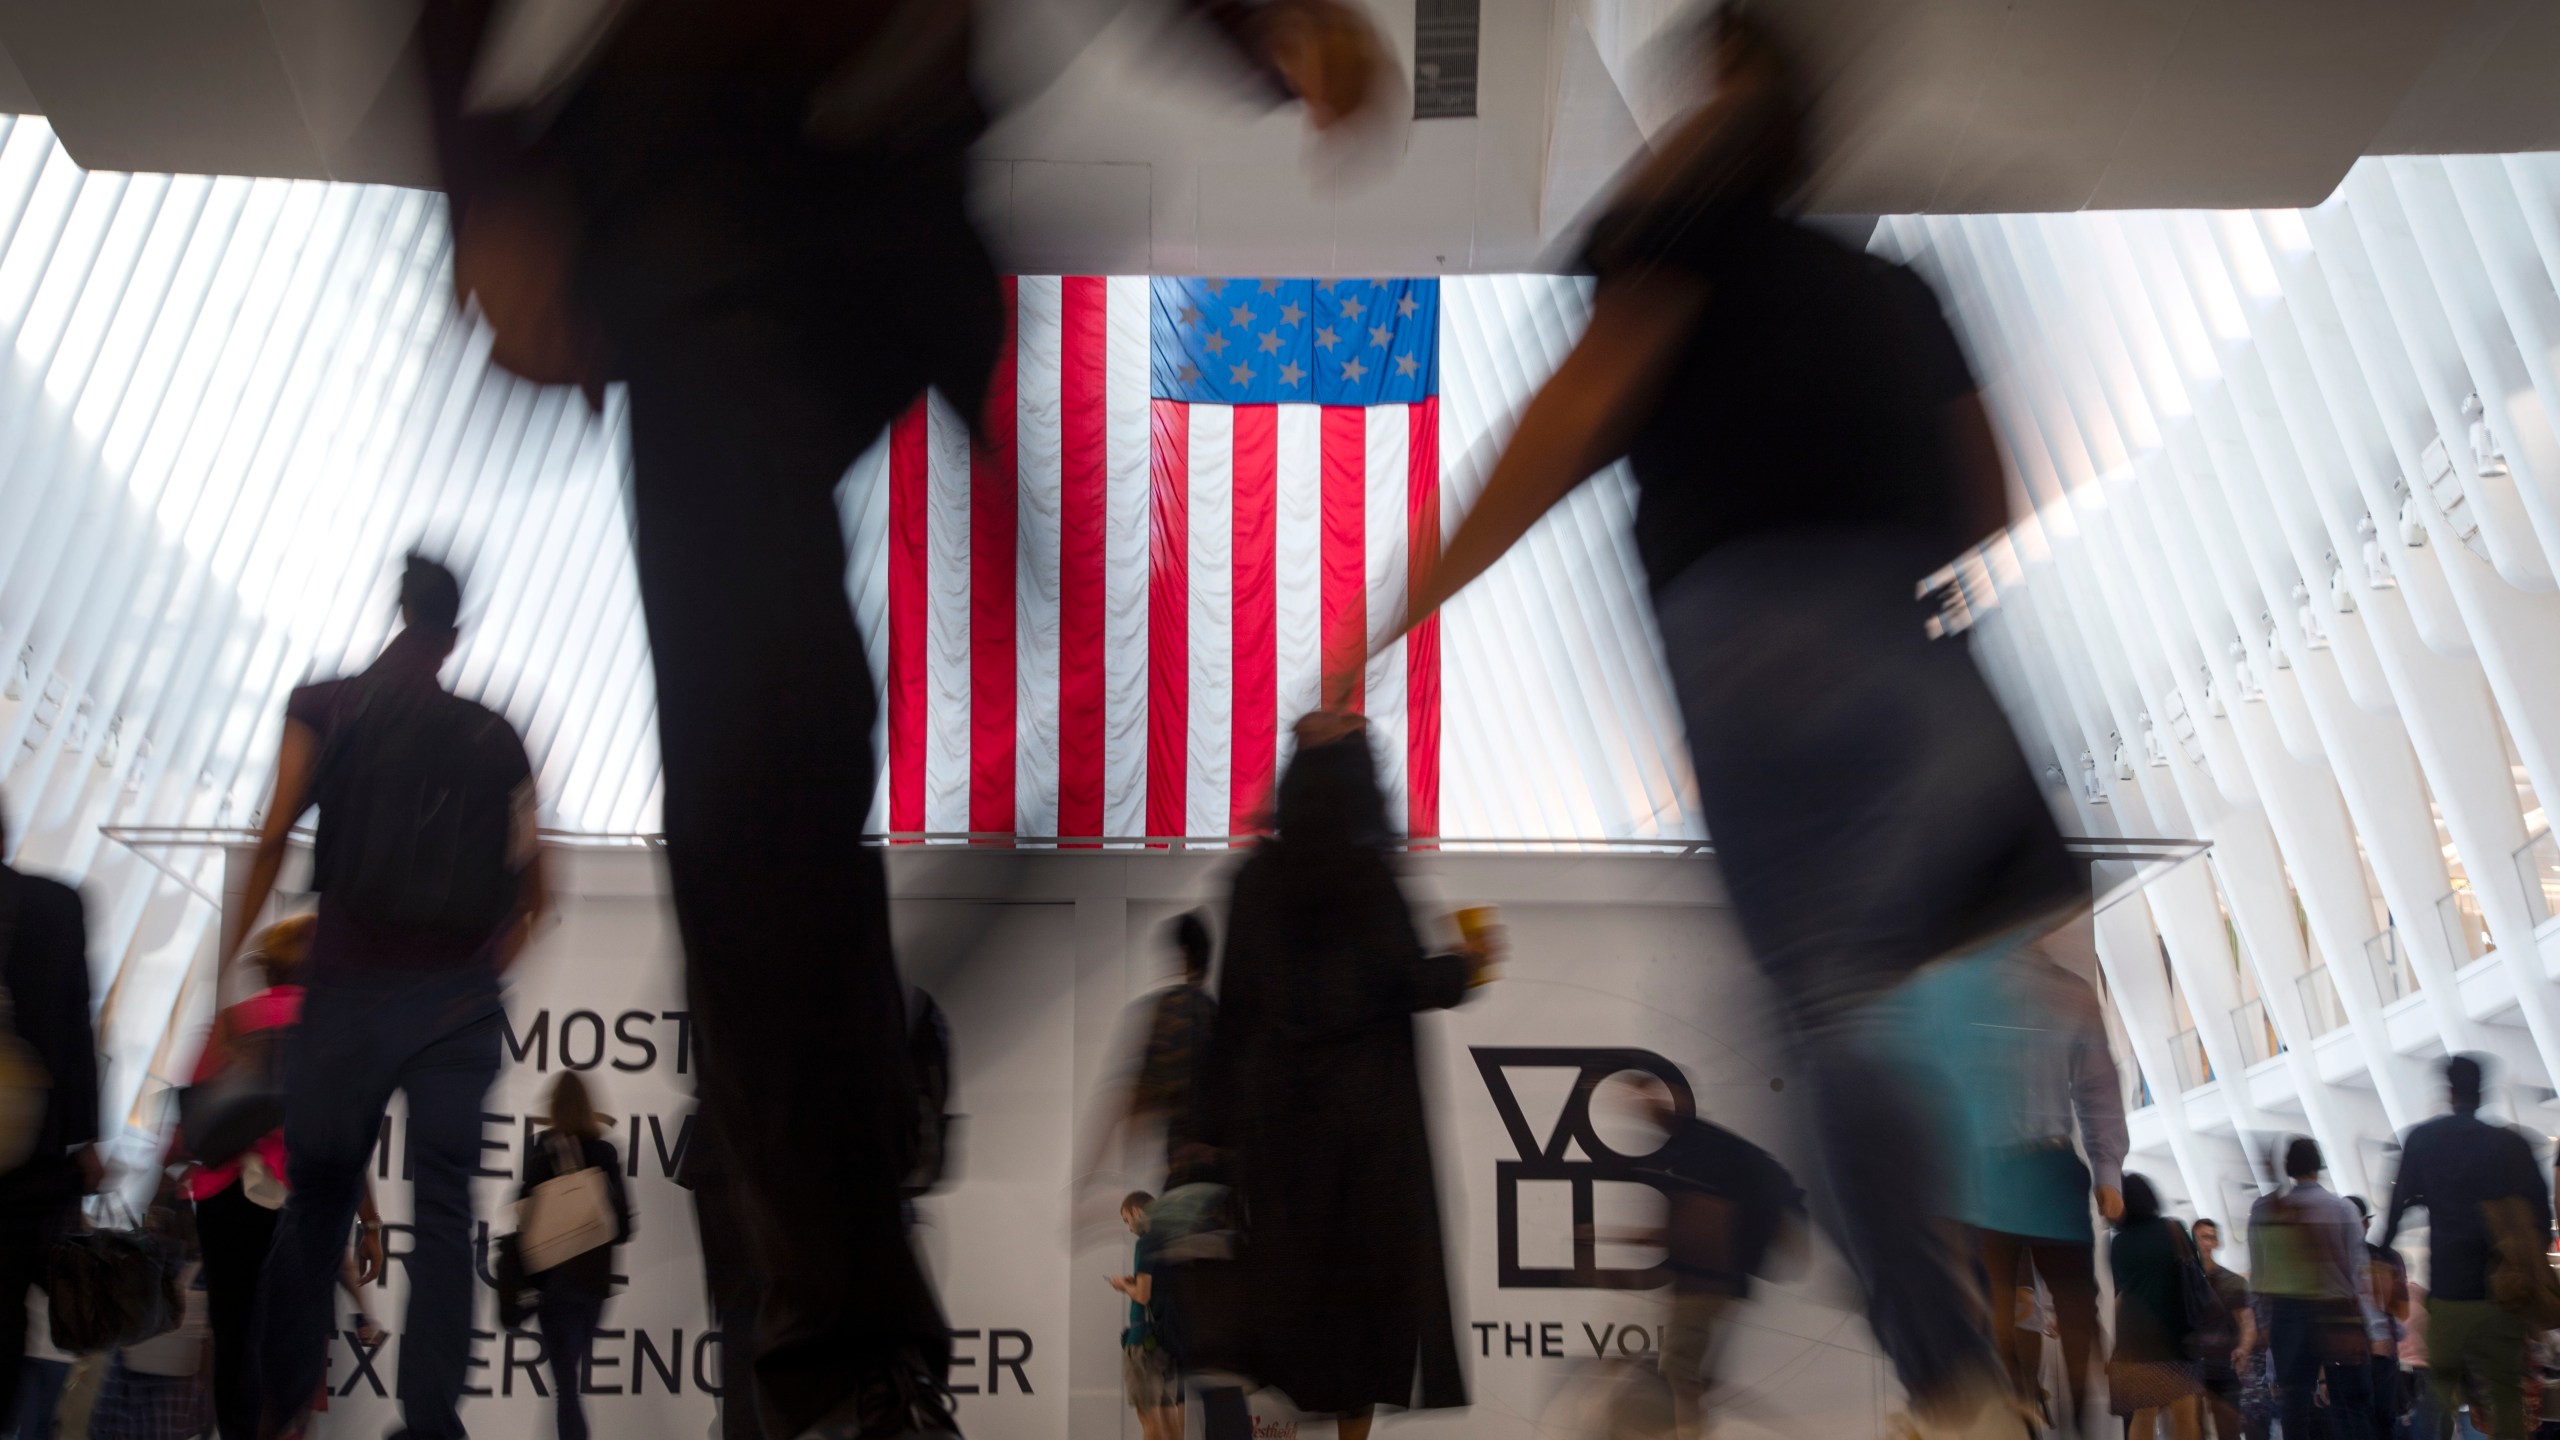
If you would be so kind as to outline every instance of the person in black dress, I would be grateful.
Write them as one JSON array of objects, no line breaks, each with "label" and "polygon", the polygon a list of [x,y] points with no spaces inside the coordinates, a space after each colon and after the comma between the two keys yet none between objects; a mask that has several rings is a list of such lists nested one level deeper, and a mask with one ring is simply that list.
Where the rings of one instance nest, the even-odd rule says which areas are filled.
[{"label": "person in black dress", "polygon": [[1389,828],[1364,725],[1357,716],[1321,714],[1299,722],[1297,751],[1277,791],[1277,835],[1256,847],[1235,878],[1215,1026],[1201,1095],[1208,1138],[1226,1152],[1250,1238],[1247,1287],[1255,1299],[1246,1359],[1262,1384],[1285,1392],[1301,1411],[1338,1416],[1344,1440],[1361,1440],[1375,1406],[1455,1407],[1465,1403],[1412,1015],[1461,1003],[1490,960],[1485,953],[1426,954],[1385,851]]},{"label": "person in black dress", "polygon": [[1968,1258],[1939,1227],[1950,1157],[1908,1065],[1890,1058],[1883,998],[1929,959],[2053,928],[2088,903],[2088,892],[2003,715],[1962,642],[1930,640],[1916,586],[2006,523],[2006,491],[1992,435],[1960,348],[1924,282],[1792,220],[1785,206],[1801,182],[1805,105],[1791,65],[1766,31],[1725,6],[1713,29],[1716,95],[1624,183],[1590,237],[1586,257],[1599,278],[1590,328],[1532,404],[1437,568],[1413,593],[1406,623],[1417,623],[1486,569],[1582,480],[1624,456],[1640,489],[1634,533],[1693,758],[1702,814],[1744,936],[1782,1001],[1813,1134],[1808,1181],[1816,1211],[1862,1282],[1870,1323],[1927,1434],[2008,1436],[2017,1428]]}]

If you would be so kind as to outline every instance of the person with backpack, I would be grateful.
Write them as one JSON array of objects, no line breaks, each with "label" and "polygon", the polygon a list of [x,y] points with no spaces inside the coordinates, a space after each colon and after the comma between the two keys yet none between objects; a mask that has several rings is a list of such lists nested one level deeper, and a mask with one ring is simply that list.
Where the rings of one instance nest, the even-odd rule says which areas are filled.
[{"label": "person with backpack", "polygon": [[2203,1392],[2198,1343],[2214,1301],[2190,1235],[2176,1220],[2163,1214],[2157,1194],[2147,1177],[2132,1172],[2123,1176],[2122,1204],[2108,1251],[2116,1301],[2114,1349],[2106,1366],[2113,1413],[2127,1418],[2127,1436],[2150,1440],[2163,1413],[2171,1420],[2177,1440],[2195,1440],[2199,1432],[2199,1398]]},{"label": "person with backpack", "polygon": [[264,1428],[289,1431],[318,1389],[332,1325],[331,1296],[385,1108],[394,1090],[408,1098],[406,1148],[414,1163],[409,1305],[399,1348],[398,1384],[407,1435],[452,1440],[465,1435],[457,1409],[469,1357],[473,1294],[471,1178],[480,1161],[482,1101],[500,1065],[501,981],[545,907],[530,764],[518,733],[497,713],[440,689],[436,674],[457,644],[461,584],[445,565],[411,554],[400,585],[401,631],[363,673],[297,688],[289,700],[274,784],[242,897],[226,918],[223,954],[232,954],[269,899],[295,823],[315,804],[320,809],[311,880],[319,898],[300,1018],[285,1048],[285,1142],[291,1191],[263,1274],[258,1351]]},{"label": "person with backpack", "polygon": [[2443,1062],[2450,1112],[2412,1127],[2404,1141],[2380,1244],[2391,1246],[2411,1209],[2428,1212],[2427,1361],[2435,1411],[2446,1416],[2458,1410],[2473,1383],[2486,1393],[2494,1440],[2525,1435],[2523,1362],[2527,1337],[2541,1325],[2530,1321],[2519,1303],[2526,1293],[2513,1287],[2530,1277],[2529,1260],[2549,1248],[2553,1221],[2552,1200],[2532,1144],[2521,1132],[2479,1118],[2485,1080],[2483,1063],[2472,1055],[2456,1055]]},{"label": "person with backpack", "polygon": [[[194,1208],[212,1350],[213,1419],[220,1440],[255,1440],[261,1408],[251,1354],[260,1279],[290,1189],[281,1126],[226,1161],[197,1164],[180,1137],[172,1136],[171,1160],[188,1165],[184,1189]],[[303,995],[299,980],[317,920],[307,911],[259,931],[239,963],[261,982],[256,992],[219,1011],[190,1083],[204,1086],[235,1067],[260,1064],[259,1047],[280,1045],[299,1017]],[[357,1241],[341,1281],[361,1305],[361,1287],[379,1277],[384,1263],[381,1226],[368,1182],[360,1193]]]},{"label": "person with backpack", "polygon": [[614,1227],[610,1240],[572,1255],[535,1276],[540,1295],[536,1313],[555,1380],[558,1437],[562,1440],[586,1440],[589,1431],[580,1400],[588,1359],[605,1303],[613,1291],[613,1252],[632,1235],[632,1215],[617,1149],[603,1134],[603,1121],[593,1106],[587,1086],[577,1071],[562,1071],[554,1082],[549,1103],[549,1129],[526,1159],[519,1199],[530,1200],[550,1181],[590,1168],[600,1172]]}]

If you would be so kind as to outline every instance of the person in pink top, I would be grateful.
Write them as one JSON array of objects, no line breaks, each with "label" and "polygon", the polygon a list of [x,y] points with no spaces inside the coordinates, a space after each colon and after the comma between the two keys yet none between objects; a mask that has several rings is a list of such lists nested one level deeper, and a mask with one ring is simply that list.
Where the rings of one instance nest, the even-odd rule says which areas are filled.
[{"label": "person in pink top", "polygon": [[[281,1129],[263,1137],[242,1155],[218,1166],[192,1166],[185,1185],[195,1204],[214,1357],[213,1387],[216,1430],[222,1440],[256,1440],[260,1404],[251,1350],[260,1276],[289,1186]],[[299,1019],[303,992],[294,980],[311,943],[315,916],[306,914],[283,920],[261,932],[243,957],[264,979],[260,991],[220,1011],[191,1078],[197,1084],[210,1079],[236,1060],[238,1039],[267,1030],[291,1028]],[[378,1278],[383,1264],[380,1223],[368,1188],[362,1204],[362,1229],[349,1276],[350,1289]],[[173,1138],[173,1159],[185,1161],[182,1144]]]}]

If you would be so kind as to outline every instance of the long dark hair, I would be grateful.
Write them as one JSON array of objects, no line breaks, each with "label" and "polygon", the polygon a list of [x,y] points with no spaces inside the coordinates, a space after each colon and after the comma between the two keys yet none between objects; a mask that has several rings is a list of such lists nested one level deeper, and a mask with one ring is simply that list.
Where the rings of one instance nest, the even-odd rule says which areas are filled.
[{"label": "long dark hair", "polygon": [[2160,1218],[2162,1211],[2161,1201],[2153,1184],[2144,1174],[2129,1172],[2124,1175],[2121,1192],[2122,1212],[2118,1225],[2120,1229]]}]

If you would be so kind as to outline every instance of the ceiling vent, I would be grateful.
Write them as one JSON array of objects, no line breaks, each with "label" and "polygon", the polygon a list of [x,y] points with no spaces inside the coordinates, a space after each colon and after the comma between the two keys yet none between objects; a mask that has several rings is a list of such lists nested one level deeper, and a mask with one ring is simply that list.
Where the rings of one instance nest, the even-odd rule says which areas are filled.
[{"label": "ceiling vent", "polygon": [[1480,0],[1416,0],[1415,48],[1413,85],[1415,119],[1470,118],[1477,114],[1477,88],[1480,39]]}]

